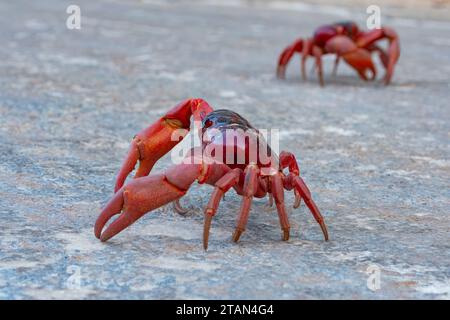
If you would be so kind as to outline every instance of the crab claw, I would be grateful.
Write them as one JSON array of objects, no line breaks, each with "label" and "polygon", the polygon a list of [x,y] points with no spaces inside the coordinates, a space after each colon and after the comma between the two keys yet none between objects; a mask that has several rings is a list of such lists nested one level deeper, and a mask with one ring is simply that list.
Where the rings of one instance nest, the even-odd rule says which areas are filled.
[{"label": "crab claw", "polygon": [[396,32],[392,29],[388,27],[382,27],[382,28],[369,31],[361,34],[356,42],[359,47],[367,48],[378,40],[383,39],[387,39],[389,42],[387,53],[387,57],[381,58],[384,59],[383,64],[386,68],[386,73],[384,79],[385,84],[388,85],[390,82],[393,75],[395,65],[399,59],[400,53],[400,49],[399,38]]},{"label": "crab claw", "polygon": [[[347,36],[343,35],[338,35],[327,41],[325,48],[327,52],[334,53],[339,57],[342,56],[347,63],[356,70],[361,78],[366,81],[375,79],[376,75],[376,70],[371,58],[370,52],[363,48],[359,48],[355,42]],[[367,75],[368,69],[371,73],[370,79]]]},{"label": "crab claw", "polygon": [[[94,230],[95,236],[102,241],[106,241],[128,227],[145,214],[164,205],[177,200],[184,196],[191,185],[199,176],[202,168],[201,165],[193,162],[189,162],[173,166],[167,170],[164,174],[153,174],[148,176],[135,179],[130,182],[119,190],[107,204],[100,214],[95,224]],[[115,220],[102,232],[106,224],[113,216],[119,214],[121,215]]]},{"label": "crab claw", "polygon": [[127,177],[134,169],[139,160],[139,167],[135,174],[135,178],[142,177],[148,175],[156,162],[182,140],[189,131],[190,127],[191,117],[193,116],[196,121],[201,121],[212,109],[207,102],[201,99],[188,99],[175,106],[162,117],[152,125],[136,134],[132,141],[128,154],[117,176],[114,190],[117,192],[124,184]]},{"label": "crab claw", "polygon": [[[94,230],[95,236],[102,241],[106,241],[114,236],[133,223],[146,213],[160,207],[181,197],[186,193],[186,190],[181,190],[169,183],[164,175],[159,174],[140,178],[132,181],[117,192],[102,211],[95,224]],[[121,215],[115,220],[102,232],[103,229],[107,222],[116,214]]]},{"label": "crab claw", "polygon": [[[361,79],[366,80],[364,81],[373,80],[376,78],[376,69],[371,58],[370,52],[365,49],[359,48],[354,51],[343,55],[345,61],[355,69],[358,73]],[[370,71],[370,77],[366,74]]]}]

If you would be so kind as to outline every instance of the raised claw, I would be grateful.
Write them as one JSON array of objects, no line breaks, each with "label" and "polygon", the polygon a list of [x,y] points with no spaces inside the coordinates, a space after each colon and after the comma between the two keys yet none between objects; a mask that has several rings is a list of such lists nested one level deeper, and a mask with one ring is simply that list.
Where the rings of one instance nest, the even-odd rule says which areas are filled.
[{"label": "raised claw", "polygon": [[362,47],[367,48],[378,40],[383,39],[387,39],[389,42],[389,44],[386,56],[382,57],[383,64],[386,68],[386,73],[384,79],[385,84],[388,85],[390,82],[394,72],[395,65],[399,59],[400,53],[400,49],[399,36],[392,28],[388,27],[381,27],[383,28],[371,30],[367,32],[361,33],[357,40],[358,47]]},{"label": "raised claw", "polygon": [[[376,75],[376,70],[371,58],[370,52],[364,48],[360,48],[353,40],[346,36],[342,35],[338,35],[327,41],[325,48],[328,52],[337,54],[337,59],[342,56],[346,62],[357,71],[359,75],[362,79],[366,81],[375,79]],[[367,71],[370,71],[371,75],[368,78]]]},{"label": "raised claw", "polygon": [[186,136],[190,129],[191,117],[200,122],[212,109],[207,102],[201,99],[188,99],[175,106],[162,117],[149,127],[139,132],[133,139],[127,156],[117,176],[114,190],[117,192],[124,184],[127,177],[134,169],[139,160],[139,167],[135,175],[136,178],[148,175],[154,165],[160,158],[166,154]]}]

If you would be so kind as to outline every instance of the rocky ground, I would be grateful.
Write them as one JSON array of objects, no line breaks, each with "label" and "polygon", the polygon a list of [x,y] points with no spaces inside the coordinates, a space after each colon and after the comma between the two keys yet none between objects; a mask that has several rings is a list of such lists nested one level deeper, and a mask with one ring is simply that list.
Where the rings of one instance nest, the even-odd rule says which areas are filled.
[{"label": "rocky ground", "polygon": [[[66,29],[66,8],[73,1],[1,1],[0,94],[0,299],[136,298],[291,299],[333,298],[366,299],[450,299],[450,210],[450,111],[449,107],[450,71],[450,22],[390,16],[387,12],[382,22],[395,28],[401,37],[402,54],[391,86],[385,87],[380,82],[364,83],[344,64],[335,78],[330,75],[333,58],[325,58],[327,87],[319,87],[313,74],[307,82],[300,79],[298,58],[290,64],[285,82],[274,77],[276,59],[282,48],[298,36],[308,36],[317,25],[349,18],[364,24],[366,13],[355,8],[307,4],[290,7],[290,2],[197,2],[193,6],[184,1],[77,1],[82,13],[81,30]],[[201,242],[204,208],[212,188],[195,184],[182,202],[191,209],[185,218],[173,212],[171,205],[155,210],[109,242],[101,243],[93,236],[93,225],[100,209],[113,194],[114,179],[134,134],[160,117],[170,107],[188,97],[201,97],[217,108],[231,108],[260,128],[281,130],[281,147],[297,154],[303,174],[328,224],[331,240],[324,242],[318,225],[304,206],[296,210],[289,209],[292,228],[291,240],[281,243],[277,213],[266,206],[267,200],[255,200],[247,230],[238,245],[230,242],[241,197],[229,193],[213,223],[209,251],[204,252]],[[380,282],[379,290],[368,289],[369,271],[379,268]],[[171,164],[168,155],[153,169],[158,172]],[[288,205],[293,203],[293,194],[286,194]]]}]

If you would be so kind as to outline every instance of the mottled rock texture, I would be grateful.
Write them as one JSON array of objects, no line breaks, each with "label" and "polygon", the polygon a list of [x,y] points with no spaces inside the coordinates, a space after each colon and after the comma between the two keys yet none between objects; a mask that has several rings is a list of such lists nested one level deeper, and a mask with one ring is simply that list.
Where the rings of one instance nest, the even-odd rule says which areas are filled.
[{"label": "mottled rock texture", "polygon": [[[320,88],[313,73],[308,81],[301,81],[298,57],[291,62],[285,82],[274,77],[276,59],[282,48],[298,36],[308,36],[317,25],[351,17],[364,25],[365,11],[347,9],[333,10],[308,5],[309,9],[286,10],[286,5],[235,1],[216,4],[206,0],[190,6],[185,1],[75,1],[81,6],[82,22],[80,31],[66,29],[66,7],[74,1],[1,1],[0,6],[0,222],[0,299],[94,298],[167,299],[177,298],[250,299],[346,298],[355,299],[450,298],[450,185],[450,107],[449,103],[450,45],[450,23],[383,16],[383,22],[396,28],[401,38],[402,54],[391,86],[385,87],[380,82],[364,83],[343,63],[336,77],[330,76],[333,58],[326,58],[326,88]],[[134,133],[153,122],[169,108],[186,97],[203,97],[217,108],[231,108],[250,120],[256,127],[281,129],[281,147],[297,154],[301,170],[328,224],[331,241],[324,242],[318,225],[304,206],[292,211],[293,195],[286,193],[292,227],[291,241],[281,242],[277,213],[266,206],[267,200],[255,200],[247,230],[237,245],[230,241],[241,198],[230,192],[213,222],[209,251],[204,253],[201,242],[204,207],[213,188],[196,184],[181,202],[192,209],[186,217],[179,216],[168,206],[150,213],[108,243],[101,243],[93,236],[93,224],[101,208],[112,195],[115,176]],[[367,285],[367,268],[373,265],[380,267],[380,290],[370,291]],[[163,158],[153,170],[159,171],[170,165],[170,157]]]}]

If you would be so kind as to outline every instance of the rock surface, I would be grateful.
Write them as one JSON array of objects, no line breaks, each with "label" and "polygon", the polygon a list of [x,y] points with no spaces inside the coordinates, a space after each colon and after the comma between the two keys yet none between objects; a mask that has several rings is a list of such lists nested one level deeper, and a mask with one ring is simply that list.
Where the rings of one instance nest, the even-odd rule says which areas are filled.
[{"label": "rock surface", "polygon": [[[327,87],[320,88],[314,75],[306,82],[301,81],[298,58],[290,64],[285,82],[273,77],[279,51],[298,36],[308,36],[317,25],[343,19],[343,10],[285,10],[286,6],[248,2],[199,2],[193,6],[183,1],[77,1],[82,12],[81,30],[66,29],[66,9],[70,1],[1,1],[0,96],[0,299],[141,298],[149,299],[196,298],[261,299],[340,298],[359,299],[450,299],[450,108],[449,103],[450,77],[450,23],[389,17],[382,20],[398,30],[401,38],[402,54],[391,86],[360,81],[352,70],[342,64],[336,78],[330,75],[333,58],[325,58]],[[293,195],[286,192],[292,228],[290,242],[281,242],[277,213],[266,206],[267,200],[255,200],[248,226],[238,245],[230,241],[241,199],[233,193],[227,196],[213,222],[209,252],[202,251],[203,209],[213,188],[196,184],[181,202],[192,209],[186,217],[178,216],[169,205],[150,213],[108,243],[101,243],[93,236],[93,224],[101,208],[112,195],[114,180],[134,133],[153,122],[169,108],[187,97],[202,97],[216,108],[230,108],[245,116],[255,127],[281,130],[281,148],[297,154],[302,172],[328,224],[331,240],[324,243],[319,227],[304,206],[292,211]],[[368,288],[369,270],[380,269],[380,289],[373,291]],[[364,25],[365,12],[345,11],[350,16]],[[154,168],[156,173],[171,164],[167,155]]]}]

